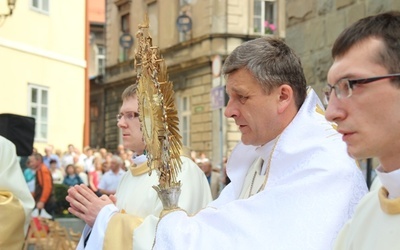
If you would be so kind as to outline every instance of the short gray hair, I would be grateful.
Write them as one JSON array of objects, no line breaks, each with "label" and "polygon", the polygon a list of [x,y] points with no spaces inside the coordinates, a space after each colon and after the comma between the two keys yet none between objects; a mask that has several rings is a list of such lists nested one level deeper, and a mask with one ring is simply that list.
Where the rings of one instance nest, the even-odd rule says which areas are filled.
[{"label": "short gray hair", "polygon": [[260,84],[266,93],[270,93],[271,90],[284,84],[288,84],[293,90],[297,107],[300,108],[306,97],[307,90],[306,81],[300,59],[289,46],[286,45],[281,39],[270,36],[259,38],[244,43],[237,47],[226,59],[222,71],[225,76],[226,76],[240,69],[245,68],[249,71]]},{"label": "short gray hair", "polygon": [[118,164],[122,164],[123,162],[121,158],[117,155],[112,155],[111,160],[117,162]]}]

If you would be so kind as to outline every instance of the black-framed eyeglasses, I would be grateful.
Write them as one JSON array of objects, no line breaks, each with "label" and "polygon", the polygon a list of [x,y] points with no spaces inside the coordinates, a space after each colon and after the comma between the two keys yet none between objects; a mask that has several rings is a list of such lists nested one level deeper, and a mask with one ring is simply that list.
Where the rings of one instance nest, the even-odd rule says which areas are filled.
[{"label": "black-framed eyeglasses", "polygon": [[335,94],[338,99],[347,98],[351,96],[352,94],[353,86],[357,84],[365,84],[373,82],[384,79],[391,79],[400,77],[400,73],[394,73],[396,74],[391,74],[366,78],[352,79],[342,79],[340,80],[335,84],[333,86],[329,84],[323,89],[323,91],[325,98],[325,104],[328,104],[329,100],[331,94],[333,89],[335,90]]},{"label": "black-framed eyeglasses", "polygon": [[120,121],[123,116],[125,120],[132,120],[139,117],[139,113],[137,112],[132,112],[134,111],[130,112],[120,113],[116,115],[117,121]]}]

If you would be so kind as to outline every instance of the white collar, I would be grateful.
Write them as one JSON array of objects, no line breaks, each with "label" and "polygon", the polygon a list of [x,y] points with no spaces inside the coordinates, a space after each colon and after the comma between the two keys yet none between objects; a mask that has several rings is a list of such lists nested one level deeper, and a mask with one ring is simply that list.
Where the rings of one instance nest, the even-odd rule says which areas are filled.
[{"label": "white collar", "polygon": [[147,156],[143,154],[138,156],[137,155],[134,159],[133,157],[133,162],[137,165],[139,165],[145,162],[146,160],[147,162]]},{"label": "white collar", "polygon": [[389,193],[388,198],[391,199],[399,198],[400,196],[400,169],[395,170],[387,173],[382,170],[384,169],[380,166],[376,168],[376,172],[383,185]]}]

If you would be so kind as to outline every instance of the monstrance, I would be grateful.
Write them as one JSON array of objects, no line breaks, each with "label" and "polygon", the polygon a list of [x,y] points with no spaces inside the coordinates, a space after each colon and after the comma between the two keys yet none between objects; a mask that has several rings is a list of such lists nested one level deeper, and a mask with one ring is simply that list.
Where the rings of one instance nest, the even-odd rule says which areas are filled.
[{"label": "monstrance", "polygon": [[135,51],[135,67],[138,73],[138,85],[137,94],[139,102],[139,118],[141,123],[141,127],[146,147],[146,153],[148,160],[148,167],[156,170],[159,176],[159,184],[154,187],[163,203],[164,209],[168,210],[177,208],[181,183],[177,179],[177,174],[180,170],[181,166],[180,152],[182,145],[178,127],[179,121],[173,97],[174,93],[172,83],[168,78],[167,68],[164,59],[161,57],[158,46],[153,46],[151,37],[149,33],[149,22],[147,14],[143,23],[138,26],[139,29],[136,35],[138,47]]}]

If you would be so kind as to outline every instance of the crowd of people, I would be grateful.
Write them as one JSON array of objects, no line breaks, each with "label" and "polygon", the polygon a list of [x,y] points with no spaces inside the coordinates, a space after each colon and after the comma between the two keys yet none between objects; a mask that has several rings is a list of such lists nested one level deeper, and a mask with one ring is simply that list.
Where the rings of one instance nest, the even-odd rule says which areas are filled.
[{"label": "crowd of people", "polygon": [[[52,194],[55,187],[54,184],[61,184],[67,187],[72,187],[76,185],[84,184],[98,196],[115,194],[119,183],[123,175],[134,162],[133,160],[137,154],[133,151],[125,148],[123,144],[120,144],[115,151],[110,151],[104,148],[94,149],[88,146],[82,151],[70,143],[65,152],[61,154],[61,150],[55,150],[51,144],[45,147],[43,154],[41,154],[34,148],[33,153],[26,162],[26,167],[23,171],[25,179],[31,193],[35,196],[41,195],[43,191]],[[197,157],[196,151],[191,151],[191,158],[204,173],[210,187],[212,199],[216,199],[223,188],[227,185],[226,180],[221,172],[225,169],[225,163],[221,166],[213,167],[210,159],[203,152]],[[50,174],[51,178],[44,178],[44,182],[51,181],[53,185],[42,182],[38,188],[36,181],[36,176],[39,172],[41,175],[43,171]],[[50,204],[54,202],[54,196],[49,199],[43,199],[49,204],[45,206],[47,212],[54,215],[55,204]],[[45,168],[41,169],[42,164]]]},{"label": "crowd of people", "polygon": [[207,157],[205,153],[201,152],[197,158],[197,151],[191,151],[191,158],[199,167],[204,173],[210,186],[212,197],[214,200],[217,198],[224,187],[229,184],[230,180],[226,173],[226,168],[227,158],[223,157],[220,165],[214,166],[211,159]]},{"label": "crowd of people", "polygon": [[[117,149],[113,152],[104,148],[96,149],[85,147],[82,152],[71,143],[63,154],[59,149],[55,152],[52,145],[48,145],[42,154],[35,149],[32,155],[27,158],[26,167],[23,172],[25,179],[30,191],[34,195],[42,194],[43,190],[48,193],[53,194],[54,184],[61,184],[70,187],[81,184],[88,186],[91,190],[99,196],[103,194],[111,195],[115,193],[119,182],[122,176],[127,170],[132,163],[134,152],[125,149],[123,145],[119,145]],[[42,183],[37,183],[36,175],[41,174],[46,178],[39,178]],[[54,205],[48,206],[49,213],[53,213]]]}]

